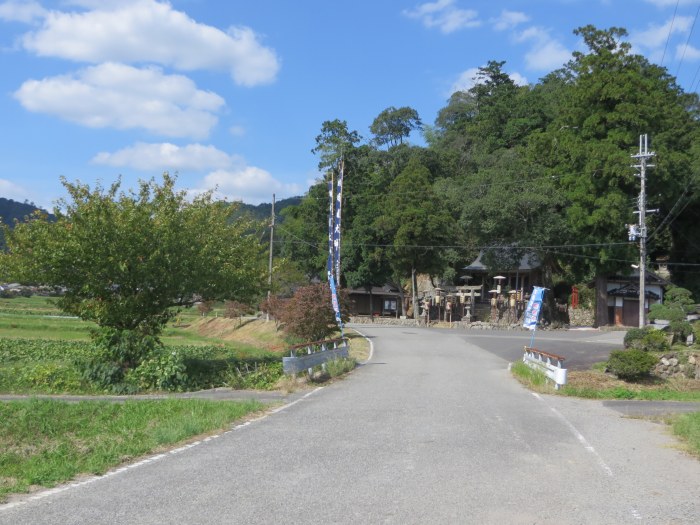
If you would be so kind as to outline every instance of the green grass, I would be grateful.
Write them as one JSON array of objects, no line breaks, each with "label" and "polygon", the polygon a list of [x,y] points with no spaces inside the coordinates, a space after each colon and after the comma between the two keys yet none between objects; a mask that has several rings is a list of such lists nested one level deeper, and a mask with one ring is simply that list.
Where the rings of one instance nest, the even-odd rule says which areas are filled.
[{"label": "green grass", "polygon": [[511,373],[522,382],[522,383],[536,391],[542,391],[546,389],[548,380],[546,376],[542,371],[533,369],[521,361],[517,361],[511,364]]},{"label": "green grass", "polygon": [[693,413],[674,416],[671,420],[671,427],[674,434],[687,444],[689,450],[695,455],[700,457],[700,411]]},{"label": "green grass", "polygon": [[36,486],[51,487],[71,479],[80,474],[100,474],[115,466],[143,455],[164,449],[194,436],[221,430],[230,426],[232,422],[264,406],[254,401],[241,402],[177,399],[115,403],[87,401],[73,404],[52,400],[31,400],[0,403],[0,503],[10,494],[25,492]]},{"label": "green grass", "polygon": [[630,399],[656,401],[671,401],[700,402],[700,391],[687,391],[675,390],[662,387],[655,389],[646,389],[638,390],[622,387],[599,389],[587,387],[582,387],[564,386],[558,393],[562,395],[592,399]]}]

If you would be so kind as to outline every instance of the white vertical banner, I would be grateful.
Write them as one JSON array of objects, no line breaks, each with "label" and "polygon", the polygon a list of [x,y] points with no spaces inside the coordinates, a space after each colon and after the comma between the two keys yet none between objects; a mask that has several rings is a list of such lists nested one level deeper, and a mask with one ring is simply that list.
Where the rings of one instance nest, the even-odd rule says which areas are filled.
[{"label": "white vertical banner", "polygon": [[341,158],[340,164],[340,168],[338,176],[335,209],[334,237],[333,241],[335,254],[334,267],[335,265],[335,278],[337,286],[340,286],[340,257],[341,235],[342,200],[343,181],[344,173],[344,162]]}]

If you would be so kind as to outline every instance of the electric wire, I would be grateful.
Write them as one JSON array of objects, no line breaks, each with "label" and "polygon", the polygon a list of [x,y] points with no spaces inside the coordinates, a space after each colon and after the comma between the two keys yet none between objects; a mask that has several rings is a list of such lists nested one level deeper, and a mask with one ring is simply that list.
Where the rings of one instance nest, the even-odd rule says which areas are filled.
[{"label": "electric wire", "polygon": [[677,78],[682,64],[684,60],[687,50],[689,46],[690,39],[693,33],[694,28],[699,15],[700,15],[700,5],[698,5],[694,19],[684,47],[683,52],[676,71],[675,77]]},{"label": "electric wire", "polygon": [[669,30],[660,64],[662,67],[664,61],[668,46],[672,32],[675,21],[678,8],[680,1],[681,0],[677,0]]}]

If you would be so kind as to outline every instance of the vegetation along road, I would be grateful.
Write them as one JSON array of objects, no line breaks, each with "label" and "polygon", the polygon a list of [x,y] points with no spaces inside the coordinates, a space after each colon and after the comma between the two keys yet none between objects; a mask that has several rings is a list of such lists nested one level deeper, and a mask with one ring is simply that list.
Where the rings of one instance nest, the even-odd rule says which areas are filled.
[{"label": "vegetation along road", "polygon": [[364,328],[374,343],[374,358],[344,380],[330,384],[265,417],[237,427],[223,435],[104,476],[58,490],[18,498],[0,508],[0,524],[111,523],[128,524],[205,523],[540,523],[558,524],[697,523],[700,507],[697,490],[700,477],[700,462],[678,450],[664,426],[648,420],[626,418],[601,402],[531,393],[508,374],[505,360],[479,346],[485,338],[466,339],[463,332],[405,328]]}]

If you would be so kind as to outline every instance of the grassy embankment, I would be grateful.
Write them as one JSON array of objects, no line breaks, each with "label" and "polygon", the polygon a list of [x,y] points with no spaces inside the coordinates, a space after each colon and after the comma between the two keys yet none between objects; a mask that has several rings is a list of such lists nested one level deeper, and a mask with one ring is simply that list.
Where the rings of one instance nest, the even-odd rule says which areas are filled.
[{"label": "grassy embankment", "polygon": [[29,400],[0,403],[0,502],[5,501],[10,494],[27,492],[44,487],[51,487],[84,474],[100,474],[115,466],[144,455],[161,451],[195,436],[220,431],[230,427],[234,421],[263,408],[260,403],[253,401],[242,402],[177,399],[114,403],[90,401],[71,403],[53,400]]},{"label": "grassy embankment", "polygon": [[[0,502],[5,501],[8,495],[56,485],[83,474],[98,474],[137,457],[166,449],[198,435],[220,431],[247,414],[264,408],[260,403],[223,401],[215,402],[186,399],[176,399],[114,403],[91,401],[68,403],[63,401],[30,399],[0,403]],[[100,393],[84,384],[73,364],[77,356],[90,352],[89,331],[92,324],[63,316],[45,297],[0,299],[0,393]],[[205,356],[218,362],[235,359],[259,359],[275,355],[278,360],[286,342],[272,322],[223,319],[214,312],[202,318],[196,310],[183,311],[165,331],[163,341],[168,349],[186,349],[194,355]],[[368,342],[351,333],[352,355],[359,361],[367,358]]]}]

